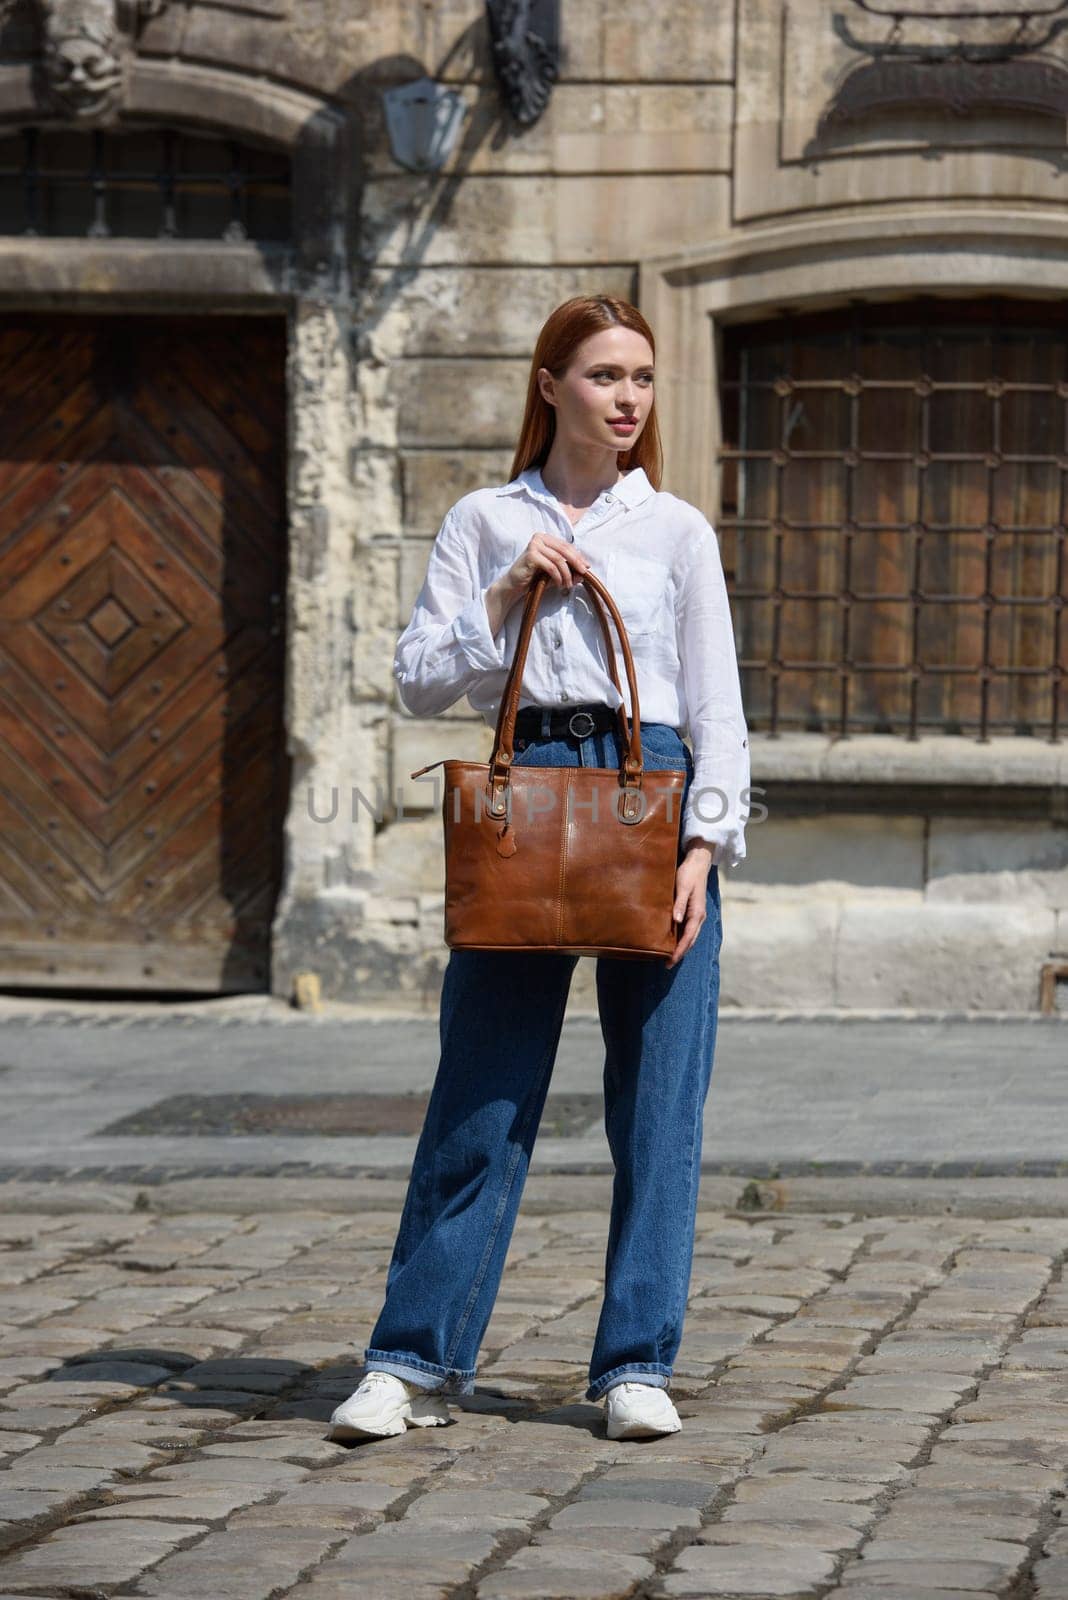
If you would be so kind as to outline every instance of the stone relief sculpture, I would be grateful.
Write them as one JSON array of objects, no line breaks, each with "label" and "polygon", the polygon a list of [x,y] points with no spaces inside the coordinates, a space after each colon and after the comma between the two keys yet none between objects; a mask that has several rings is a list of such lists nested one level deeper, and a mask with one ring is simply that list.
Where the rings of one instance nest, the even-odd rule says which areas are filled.
[{"label": "stone relief sculpture", "polygon": [[47,93],[58,109],[79,120],[90,120],[106,116],[121,102],[129,45],[143,21],[161,14],[169,0],[38,0],[42,37],[41,69]]},{"label": "stone relief sculpture", "polygon": [[495,69],[502,96],[515,120],[523,127],[531,126],[544,110],[559,72],[559,0],[486,0]]}]

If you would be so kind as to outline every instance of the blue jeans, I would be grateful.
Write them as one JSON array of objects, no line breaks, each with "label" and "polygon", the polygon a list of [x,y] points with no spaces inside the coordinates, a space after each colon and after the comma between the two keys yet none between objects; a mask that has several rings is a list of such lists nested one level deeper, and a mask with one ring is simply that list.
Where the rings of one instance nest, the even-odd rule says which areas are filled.
[{"label": "blue jeans", "polygon": [[[450,951],[441,994],[439,1063],[414,1161],[386,1284],[385,1300],[364,1355],[367,1370],[386,1371],[426,1389],[472,1393],[478,1352],[493,1309],[560,1038],[570,983],[578,957],[566,952]],[[712,866],[706,887],[706,919],[690,951],[670,970],[663,961],[597,957],[596,987],[603,1040],[605,1127],[615,1169],[605,1271],[605,1292],[589,1369],[588,1400],[624,1379],[666,1388],[681,1338],[692,1260],[704,1109],[715,1047],[722,931],[718,870]],[[538,738],[516,745],[514,765],[619,767],[621,735],[616,728],[585,737]],[[688,792],[694,776],[693,757],[677,732],[667,724],[641,723],[645,768],[686,770]]]}]

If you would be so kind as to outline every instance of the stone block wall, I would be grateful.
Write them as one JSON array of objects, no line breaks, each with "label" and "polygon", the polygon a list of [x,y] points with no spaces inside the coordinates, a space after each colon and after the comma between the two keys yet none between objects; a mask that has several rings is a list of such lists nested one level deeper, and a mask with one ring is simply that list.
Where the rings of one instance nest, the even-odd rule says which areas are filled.
[{"label": "stone block wall", "polygon": [[[657,332],[667,485],[716,518],[717,338],[724,323],[868,294],[1068,292],[1062,119],[1009,108],[827,120],[883,24],[847,0],[682,0],[658,9],[561,0],[563,66],[543,117],[527,131],[510,124],[498,94],[481,0],[195,0],[170,3],[139,31],[129,107],[274,137],[284,125],[295,153],[326,146],[322,127],[340,117],[350,147],[342,165],[299,165],[297,271],[264,287],[249,266],[247,305],[285,304],[291,324],[291,575],[287,717],[295,779],[286,834],[286,882],[275,920],[272,989],[288,994],[295,971],[318,970],[326,995],[433,1007],[442,966],[440,822],[406,781],[410,769],[444,755],[486,756],[491,733],[463,701],[429,724],[408,717],[395,698],[390,666],[444,512],[466,490],[507,477],[535,333],[553,306],[576,292],[611,291],[639,300]],[[817,735],[765,746],[753,739],[755,779],[810,789],[801,810],[783,805],[750,832],[750,859],[725,881],[724,1004],[1034,1009],[1038,965],[1068,945],[1064,812],[1053,800],[1016,817],[1017,792],[1064,790],[1024,739],[1013,754],[1027,770],[1013,790],[989,746],[956,740],[962,770],[956,796],[920,805],[916,786],[937,787],[946,753],[923,740],[899,773],[895,745],[856,778],[856,740],[830,751]],[[442,171],[418,176],[390,156],[380,93],[425,74],[459,90],[468,109],[457,146]],[[181,301],[173,264],[130,253],[91,270],[42,245],[35,257],[0,250],[0,288],[53,283],[87,298],[167,283],[168,305]],[[9,116],[32,114],[33,7],[16,5],[3,34]],[[592,963],[580,962],[573,1002],[592,1003]],[[1063,71],[1068,39],[1059,35],[1042,58]],[[870,797],[853,808],[841,796],[858,781]],[[375,803],[349,808],[354,787]],[[943,23],[920,23],[928,44]],[[230,272],[228,306],[242,299]]]},{"label": "stone block wall", "polygon": [[[473,2],[410,11],[388,6],[377,20],[378,65],[367,59],[368,33],[360,31],[360,202],[354,286],[357,409],[354,565],[352,687],[358,710],[341,721],[349,743],[336,753],[343,794],[354,780],[369,794],[380,780],[385,799],[370,855],[336,825],[303,828],[302,848],[321,853],[329,882],[300,916],[279,918],[274,985],[280,992],[303,959],[320,969],[326,993],[433,1006],[443,964],[441,823],[428,786],[409,782],[411,769],[442,756],[488,756],[492,733],[464,700],[435,720],[412,719],[383,678],[424,576],[431,543],[450,504],[474,486],[507,480],[536,332],[555,304],[579,292],[609,292],[637,298],[639,261],[650,251],[718,235],[728,227],[734,21],[731,7],[676,6],[663,28],[642,31],[605,4],[563,9],[564,66],[544,117],[528,131],[509,125],[495,87],[482,6]],[[457,147],[442,172],[420,177],[396,166],[390,154],[379,91],[424,71],[462,92],[468,111]],[[357,727],[374,716],[376,736],[362,741],[370,762],[352,777]],[[338,64],[357,33],[346,27],[330,35],[329,54]],[[575,999],[588,995],[588,981],[576,981]],[[335,64],[335,93],[348,82]],[[383,731],[389,748],[379,766]],[[325,780],[330,761],[315,763]]]},{"label": "stone block wall", "polygon": [[[716,517],[714,451],[715,318],[770,314],[779,269],[795,305],[805,300],[807,260],[818,258],[833,299],[856,285],[880,293],[951,286],[929,233],[980,197],[990,223],[955,217],[979,282],[998,277],[988,257],[994,219],[1025,204],[1064,204],[1063,178],[1048,167],[1049,119],[964,117],[820,133],[820,117],[859,58],[836,32],[832,0],[743,0],[737,7],[676,6],[658,30],[637,29],[636,18],[599,6],[563,10],[565,68],[542,121],[527,133],[486,137],[496,114],[482,35],[472,6],[458,54],[443,51],[438,76],[461,87],[472,111],[461,144],[440,181],[398,176],[379,138],[368,171],[367,214],[376,227],[366,293],[376,350],[391,363],[399,466],[401,552],[396,627],[406,624],[440,517],[462,492],[506,476],[535,332],[552,305],[573,293],[605,288],[640,300],[662,337],[661,371],[668,483]],[[909,770],[894,777],[885,749],[866,763],[845,740],[825,765],[822,739],[796,735],[786,773],[792,783],[819,764],[810,809],[798,816],[773,806],[783,758],[754,738],[754,777],[765,759],[773,809],[765,826],[750,828],[750,859],[722,881],[725,909],[722,1003],[753,1006],[1035,1009],[1040,966],[1066,947],[1068,833],[1053,813],[1018,825],[1004,810],[1004,774],[990,749],[954,740],[979,817],[918,803],[912,781],[936,785],[945,767],[941,741],[922,741]],[[375,858],[381,889],[406,906],[424,958],[398,977],[402,987],[432,998],[445,951],[440,939],[441,826],[427,787],[408,783],[407,771],[442,756],[486,757],[491,734],[462,702],[428,725],[393,707],[391,794],[401,797],[406,815],[378,833]],[[873,283],[866,235],[917,235],[912,273],[894,263]],[[852,758],[877,799],[851,813],[833,798],[853,779]],[[594,1007],[593,961],[580,961],[571,1005]],[[708,264],[722,289],[714,305],[686,298]],[[889,201],[910,209],[908,219],[886,220]],[[461,19],[446,9],[438,30]]]}]

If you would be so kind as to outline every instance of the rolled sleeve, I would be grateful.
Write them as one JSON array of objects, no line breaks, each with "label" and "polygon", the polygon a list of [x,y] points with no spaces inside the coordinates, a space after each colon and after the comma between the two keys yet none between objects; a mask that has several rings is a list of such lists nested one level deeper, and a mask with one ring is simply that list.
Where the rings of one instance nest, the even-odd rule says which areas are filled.
[{"label": "rolled sleeve", "polygon": [[504,625],[496,637],[491,633],[484,591],[479,575],[477,537],[460,521],[454,507],[446,516],[431,548],[425,577],[408,624],[397,642],[392,672],[404,707],[416,716],[434,716],[448,709],[489,672],[507,670]]},{"label": "rolled sleeve", "polygon": [[493,671],[504,667],[508,661],[506,650],[504,628],[496,637],[491,633],[485,597],[486,591],[482,590],[468,602],[453,623],[454,642],[472,667],[480,671]]},{"label": "rolled sleeve", "polygon": [[743,710],[734,634],[715,529],[702,517],[686,567],[680,579],[677,618],[680,656],[694,760],[694,774],[682,819],[681,838],[684,847],[695,838],[713,845],[713,865],[737,866],[746,857],[745,824],[748,818],[750,773],[748,731]]}]

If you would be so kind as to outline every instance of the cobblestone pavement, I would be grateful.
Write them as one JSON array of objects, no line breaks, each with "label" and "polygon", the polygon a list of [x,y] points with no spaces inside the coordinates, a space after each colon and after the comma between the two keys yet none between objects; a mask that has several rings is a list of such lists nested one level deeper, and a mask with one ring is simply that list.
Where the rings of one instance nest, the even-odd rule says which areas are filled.
[{"label": "cobblestone pavement", "polygon": [[841,1596],[854,1600],[1068,1597],[1068,1522],[1060,1523],[1068,1460],[1068,1220],[1064,1216],[868,1215],[847,1207],[806,1214],[733,1210],[720,1179],[704,1185],[687,1329],[672,1391],[684,1420],[681,1435],[644,1442],[607,1442],[601,1410],[581,1399],[600,1294],[609,1188],[603,1176],[531,1177],[473,1397],[455,1406],[453,1425],[347,1448],[325,1441],[325,1418],[359,1378],[358,1355],[379,1304],[404,1184],[384,1177],[282,1188],[253,1179],[168,1186],[140,1195],[108,1185],[33,1190],[10,1184],[0,1231],[0,1448],[3,1452],[3,1596],[142,1596],[165,1600],[439,1600],[577,1600],[615,1596]]}]

